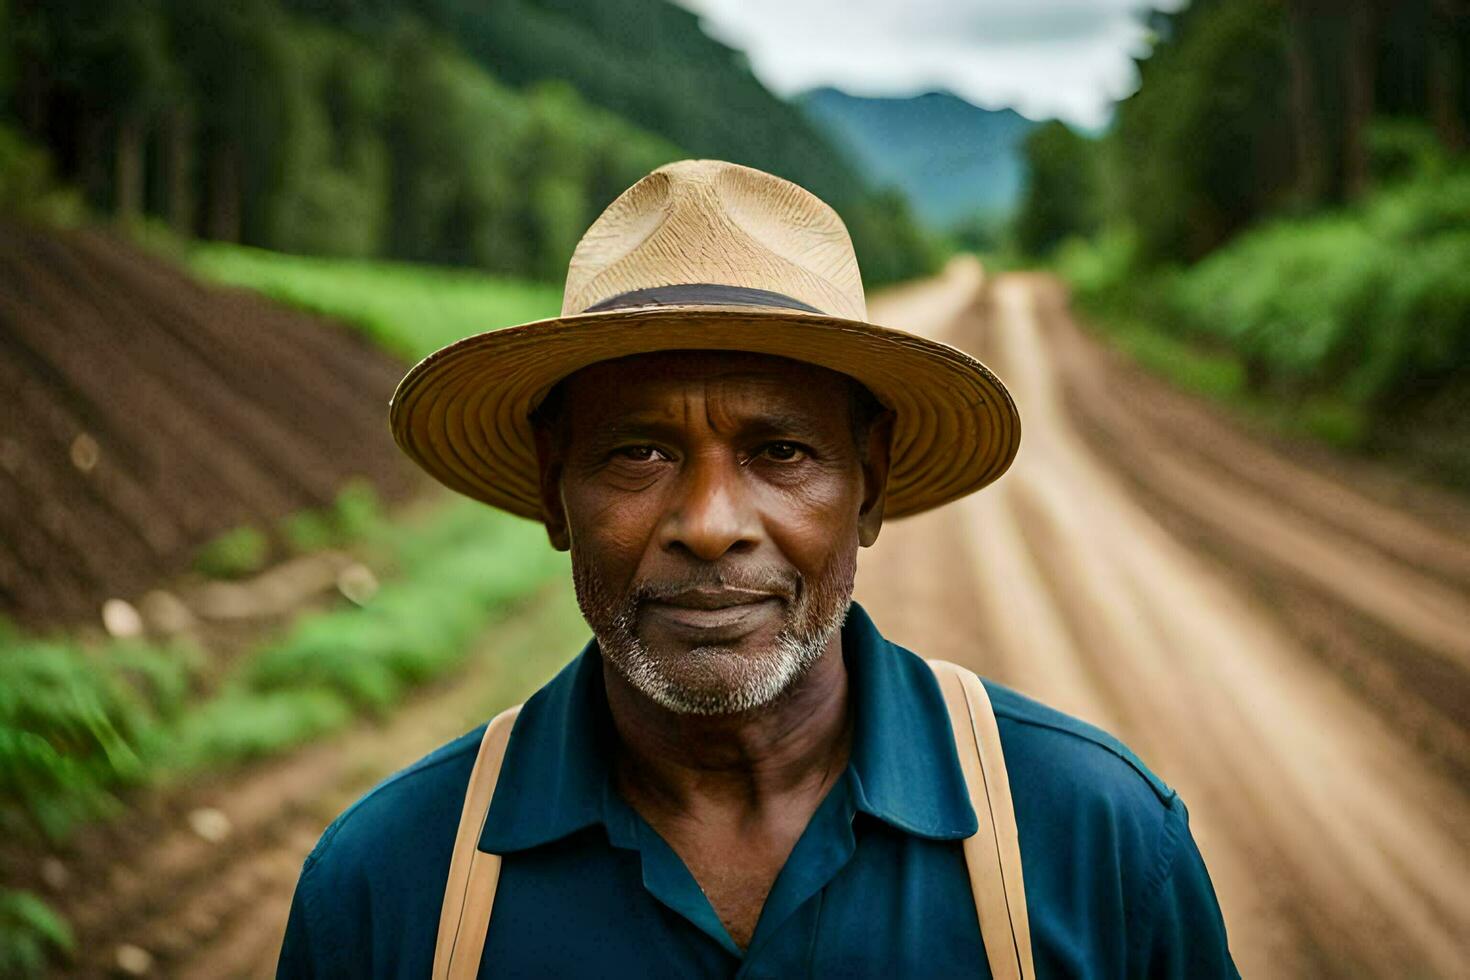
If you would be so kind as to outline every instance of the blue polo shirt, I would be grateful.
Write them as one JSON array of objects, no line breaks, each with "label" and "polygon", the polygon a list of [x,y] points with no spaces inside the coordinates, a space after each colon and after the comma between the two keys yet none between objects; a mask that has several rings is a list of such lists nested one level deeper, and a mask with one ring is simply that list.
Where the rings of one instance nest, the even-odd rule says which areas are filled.
[{"label": "blue polo shirt", "polygon": [[[502,977],[989,977],[960,842],[977,829],[941,693],[920,657],[884,639],[855,603],[841,632],[854,714],[850,763],[817,810],[774,883],[746,952],[735,945],[682,860],[613,788],[610,748],[615,740],[595,642],[526,703],[515,726],[479,847],[505,856],[480,975]],[[1185,804],[1121,743],[1103,732],[989,681],[1016,809],[1035,962],[1039,977],[1237,977],[1212,884],[1188,828]],[[426,977],[430,974],[439,913],[461,806],[483,725],[381,783],[330,825],[303,866],[278,967],[280,977]]]}]

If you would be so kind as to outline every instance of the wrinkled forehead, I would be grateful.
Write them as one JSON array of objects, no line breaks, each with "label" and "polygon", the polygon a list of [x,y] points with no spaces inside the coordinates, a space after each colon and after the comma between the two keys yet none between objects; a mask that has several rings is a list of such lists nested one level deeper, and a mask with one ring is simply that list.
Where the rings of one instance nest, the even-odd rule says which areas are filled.
[{"label": "wrinkled forehead", "polygon": [[860,386],[850,377],[823,367],[773,355],[724,351],[666,351],[633,355],[588,366],[560,382],[543,403],[542,413],[555,416],[572,415],[591,424],[605,424],[630,415],[676,415],[694,405],[735,415],[799,417],[812,424],[845,427],[850,424],[853,391]]}]

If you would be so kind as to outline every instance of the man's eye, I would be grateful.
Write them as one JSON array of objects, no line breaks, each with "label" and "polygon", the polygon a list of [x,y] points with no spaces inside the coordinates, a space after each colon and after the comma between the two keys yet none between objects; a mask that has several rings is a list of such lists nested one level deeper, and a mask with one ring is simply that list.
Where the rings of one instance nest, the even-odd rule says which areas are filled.
[{"label": "man's eye", "polygon": [[804,458],[807,454],[806,450],[798,444],[786,441],[776,441],[765,445],[762,449],[762,455],[769,459],[779,462],[792,462]]},{"label": "man's eye", "polygon": [[620,448],[614,451],[613,455],[619,458],[640,462],[653,460],[661,455],[656,448],[646,445],[635,445]]}]

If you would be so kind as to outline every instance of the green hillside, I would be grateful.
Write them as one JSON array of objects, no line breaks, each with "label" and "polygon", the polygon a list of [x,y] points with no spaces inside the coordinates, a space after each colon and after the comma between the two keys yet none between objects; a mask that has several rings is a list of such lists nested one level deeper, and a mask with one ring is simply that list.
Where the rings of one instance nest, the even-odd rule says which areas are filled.
[{"label": "green hillside", "polygon": [[744,54],[704,34],[694,13],[663,0],[335,0],[287,0],[294,9],[367,33],[404,16],[414,15],[455,40],[480,65],[512,85],[526,86],[552,79],[569,82],[583,99],[679,146],[688,156],[725,159],[767,170],[797,182],[831,203],[847,223],[866,281],[876,284],[909,278],[934,269],[937,260],[900,194],[872,192],[853,161],[796,106],[773,95],[752,73]]},{"label": "green hillside", "polygon": [[662,0],[360,0],[286,0],[292,9],[364,32],[373,32],[403,16],[414,15],[455,40],[468,55],[506,82],[517,87],[548,79],[566,79],[589,101],[609,109],[635,125],[666,138],[693,155],[728,159],[780,173],[822,196],[848,203],[862,197],[865,188],[849,161],[833,153],[831,143],[806,121],[798,109],[773,95],[753,76],[742,53],[704,34],[694,13]]},{"label": "green hillside", "polygon": [[0,5],[0,199],[0,210],[26,208],[44,164],[91,209],[127,221],[154,218],[182,235],[308,254],[391,258],[477,266],[495,272],[558,282],[578,236],[613,196],[662,162],[689,156],[721,157],[764,168],[800,182],[832,203],[847,221],[867,280],[878,284],[931,270],[934,258],[900,195],[870,192],[853,167],[798,110],[761,87],[739,53],[703,35],[692,13],[651,0],[497,0],[241,0],[227,4],[153,0],[101,6],[90,0],[57,0],[44,4]]}]

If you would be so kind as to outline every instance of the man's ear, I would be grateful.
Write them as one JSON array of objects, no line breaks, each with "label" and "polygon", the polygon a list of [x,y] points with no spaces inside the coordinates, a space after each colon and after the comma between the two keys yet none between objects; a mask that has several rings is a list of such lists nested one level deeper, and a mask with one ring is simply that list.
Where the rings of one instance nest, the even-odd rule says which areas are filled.
[{"label": "man's ear", "polygon": [[570,543],[565,511],[560,494],[560,487],[563,464],[552,432],[544,425],[535,425],[535,444],[539,474],[539,495],[542,512],[542,519],[552,546],[559,551],[569,551]]},{"label": "man's ear", "polygon": [[887,409],[873,419],[868,431],[867,444],[862,466],[864,480],[863,499],[859,514],[859,540],[862,547],[871,546],[877,539],[881,528],[886,500],[886,486],[889,472],[891,441],[895,414]]}]

